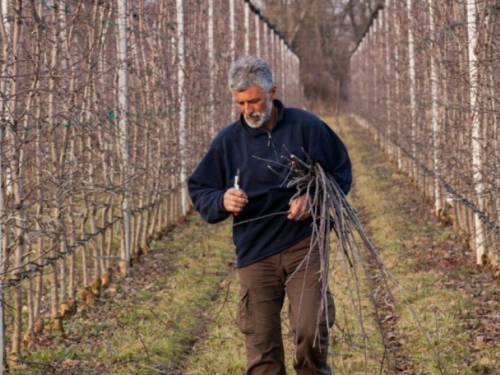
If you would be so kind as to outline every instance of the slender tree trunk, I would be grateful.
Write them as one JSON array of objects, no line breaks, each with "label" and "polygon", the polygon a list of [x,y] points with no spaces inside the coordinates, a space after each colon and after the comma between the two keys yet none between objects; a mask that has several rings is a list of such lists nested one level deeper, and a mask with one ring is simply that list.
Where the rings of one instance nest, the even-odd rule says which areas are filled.
[{"label": "slender tree trunk", "polygon": [[[85,245],[80,248],[81,252],[81,260],[82,276],[83,286],[86,287],[90,285],[90,277],[88,269],[88,262]],[[85,198],[85,209],[82,220],[81,225],[81,236],[80,240],[83,242],[87,240],[86,235],[86,226],[90,212],[89,214],[90,209],[89,205],[88,200],[89,199]]]},{"label": "slender tree trunk", "polygon": [[[72,31],[72,27],[69,27],[67,21],[67,13],[60,8],[58,14],[60,29],[59,37],[61,42],[61,49],[62,57],[61,62],[65,75],[69,76],[69,80],[67,84],[68,95],[66,105],[70,114],[75,105],[75,62],[72,57],[68,40],[71,40],[73,36]],[[63,204],[65,196],[71,196],[75,193],[72,188],[73,184],[72,178],[73,174],[70,170],[68,179],[65,172],[62,180],[66,182],[68,187],[65,192],[61,191],[58,199],[60,203],[59,213],[60,217],[58,222],[61,233],[60,246],[59,246],[61,254],[66,254],[68,250],[66,238],[67,234],[66,216],[63,212]],[[73,133],[72,127],[76,126],[76,120],[74,116],[69,116],[67,126],[64,131],[64,142],[59,155],[59,165],[64,171],[68,168],[74,169],[74,164],[68,162],[71,148],[70,145]],[[64,255],[60,262],[60,300],[64,301],[67,300],[67,259]],[[74,13],[78,15],[81,4],[80,4]],[[75,43],[78,44],[78,39]]]},{"label": "slender tree trunk", "polygon": [[[39,316],[40,297],[38,292],[42,290],[42,275],[34,275],[35,280],[32,278],[29,279],[29,287],[26,293],[28,312],[28,325],[27,330],[32,332],[35,319]],[[41,36],[40,23],[36,30],[36,43],[34,47],[34,73],[32,81],[31,90],[33,94],[28,97],[26,104],[26,112],[33,112],[33,104],[38,98],[37,94],[39,87],[39,79],[38,74],[41,64],[40,42]],[[41,219],[43,199],[41,174],[43,170],[41,166],[40,147],[40,131],[37,130],[35,138],[36,145],[35,148],[35,164],[37,167],[33,172],[34,179],[36,182],[36,194],[39,198],[36,204],[36,212]],[[42,242],[41,227],[38,219],[35,224],[38,233],[35,248],[38,250],[36,259],[40,259],[42,252]],[[28,250],[26,272],[29,268],[29,264],[32,260],[31,254],[35,252],[30,242]],[[24,129],[30,129],[29,116],[24,116]],[[38,105],[35,111],[35,118],[40,119],[41,109]],[[32,11],[37,14],[36,7]]]},{"label": "slender tree trunk", "polygon": [[256,48],[255,48],[257,57],[258,56],[261,56],[260,35],[261,35],[260,32],[261,27],[260,26],[260,19],[258,14],[256,14],[254,15],[255,23],[255,31],[256,29],[255,36],[255,42]]},{"label": "slender tree trunk", "polygon": [[[467,0],[466,11],[467,9],[468,33],[469,79],[470,83],[470,102],[472,138],[472,165],[475,191],[477,196],[478,207],[480,211],[483,211],[483,195],[484,189],[482,171],[482,142],[478,108],[479,88],[479,77],[477,57],[475,51],[477,45],[478,37],[476,22],[477,17],[476,0]],[[483,224],[478,214],[474,213],[476,260],[477,264],[482,264],[485,251],[484,243],[485,237]]]},{"label": "slender tree trunk", "polygon": [[[10,84],[9,75],[9,47],[11,46],[10,37],[10,24],[8,19],[9,9],[9,0],[0,0],[0,15],[1,19],[0,26],[1,57],[0,66],[0,74],[5,78],[0,81],[0,91],[8,95],[6,88]],[[4,311],[4,293],[3,280],[0,279],[0,374],[3,374],[4,365],[6,357],[5,352]],[[0,271],[2,275],[6,273],[8,258],[8,237],[5,233],[5,227],[2,220],[0,223]],[[4,149],[3,145],[4,135],[4,131],[0,129],[0,216],[3,216],[5,209],[5,182],[4,169],[2,166]],[[7,100],[3,100],[0,109],[0,118],[7,119]]]},{"label": "slender tree trunk", "polygon": [[[22,4],[18,3],[15,12],[15,20],[12,35],[12,49],[13,58],[12,77],[10,89],[11,100],[10,104],[13,122],[12,123],[14,134],[12,135],[13,149],[17,151],[11,155],[11,171],[14,196],[14,214],[16,225],[15,233],[16,235],[16,243],[14,267],[12,273],[13,279],[17,279],[20,272],[23,269],[22,264],[25,251],[26,214],[25,210],[23,173],[24,167],[24,143],[25,131],[18,129],[14,129],[19,125],[15,117],[17,106],[18,82],[20,45],[22,18]],[[13,300],[14,304],[14,325],[12,335],[12,346],[11,353],[16,356],[19,355],[20,351],[23,318],[22,315],[22,287],[20,283],[15,287]]]},{"label": "slender tree trunk", "polygon": [[[438,82],[437,75],[437,65],[435,56],[438,52],[438,48],[436,42],[431,42],[430,55],[430,68],[431,104],[432,109],[431,113],[432,133],[433,164],[434,170],[434,200],[435,214],[439,215],[442,208],[441,199],[439,178],[440,174],[440,162],[439,153],[440,143],[439,144],[440,131],[437,91]],[[431,38],[433,41],[437,37],[435,31],[435,13],[433,0],[429,0],[429,22]]]},{"label": "slender tree trunk", "polygon": [[[45,193],[43,185],[42,173],[44,169],[44,162],[45,156],[42,146],[43,137],[44,137],[42,129],[36,129],[36,141],[35,154],[36,162],[36,179],[38,188],[37,191],[37,201],[36,216],[39,220],[36,220],[35,229],[39,234],[36,240],[37,258],[42,259],[44,252],[44,243],[41,224],[40,225],[41,219],[45,213],[44,209]],[[35,275],[34,302],[34,315],[35,319],[39,317],[41,308],[43,284],[43,276],[40,272]],[[41,106],[38,106],[36,112],[36,118],[41,120],[41,113],[42,111]]]},{"label": "slender tree trunk", "polygon": [[[415,52],[414,31],[413,8],[413,0],[407,0],[407,14],[409,27],[408,30],[408,53],[409,63],[408,70],[409,68],[410,86],[409,88],[410,92],[410,115],[411,137],[410,139],[411,155],[414,159],[416,156],[416,81]],[[410,170],[411,175],[415,178],[417,177],[416,165],[412,159]]]},{"label": "slender tree trunk", "polygon": [[[231,63],[235,61],[236,55],[236,28],[235,15],[234,0],[226,0],[229,1],[229,19],[230,41],[230,57]],[[236,109],[234,104],[231,107],[231,115],[230,115],[232,120],[236,118]]]},{"label": "slender tree trunk", "polygon": [[187,143],[187,106],[185,88],[185,71],[186,67],[184,41],[184,19],[183,0],[176,0],[177,18],[177,51],[178,59],[177,76],[178,82],[177,82],[179,105],[179,147],[180,169],[179,182],[181,205],[181,212],[182,216],[186,215],[188,211],[187,175],[187,153],[186,149]]},{"label": "slender tree trunk", "polygon": [[250,8],[248,3],[244,3],[243,5],[244,9],[244,53],[247,57],[250,53]]},{"label": "slender tree trunk", "polygon": [[385,62],[384,60],[385,69],[384,73],[385,79],[385,86],[384,84],[385,93],[386,122],[385,120],[387,130],[385,135],[386,141],[386,147],[389,157],[393,157],[393,149],[392,144],[393,132],[392,128],[394,123],[393,110],[392,112],[393,100],[391,96],[392,86],[392,82],[390,78],[393,72],[391,68],[391,63],[393,60],[389,46],[389,42],[390,38],[389,34],[390,30],[389,28],[390,4],[389,0],[387,0],[385,9],[382,13],[383,23],[381,33],[383,34],[384,46],[384,54]]},{"label": "slender tree trunk", "polygon": [[[98,45],[98,53],[97,51],[99,79],[98,82],[102,88],[106,86],[105,78],[106,66],[106,39],[110,28],[106,26],[110,18],[111,7],[107,8],[98,5],[96,10],[98,13],[96,17],[98,21],[98,30],[95,38]],[[111,149],[109,135],[105,128],[105,124],[100,125],[98,135],[102,150],[101,158],[102,164],[103,178],[107,186],[113,186],[113,169],[110,165],[109,156]],[[112,253],[113,227],[110,227],[100,235],[101,242],[100,245],[102,254],[105,254],[105,270],[107,271],[110,266],[110,260]],[[101,212],[101,227],[105,227],[112,221],[113,215],[113,194],[108,193],[106,199],[105,207]],[[98,99],[94,96],[94,103],[98,103]],[[99,109],[94,106],[95,110],[99,112]],[[96,95],[95,89],[92,95]]]},{"label": "slender tree trunk", "polygon": [[119,63],[118,74],[118,93],[119,113],[118,128],[122,167],[122,180],[123,186],[122,203],[123,229],[123,246],[121,254],[122,260],[125,260],[130,266],[131,236],[130,226],[131,224],[131,215],[130,211],[128,187],[127,187],[129,176],[129,146],[128,123],[129,104],[128,95],[128,80],[127,57],[127,0],[118,0],[118,59]]},{"label": "slender tree trunk", "polygon": [[210,136],[212,139],[215,135],[215,102],[214,104],[215,96],[215,54],[214,31],[214,0],[208,0],[208,49],[209,71],[209,91],[210,113],[209,124],[210,132]]}]

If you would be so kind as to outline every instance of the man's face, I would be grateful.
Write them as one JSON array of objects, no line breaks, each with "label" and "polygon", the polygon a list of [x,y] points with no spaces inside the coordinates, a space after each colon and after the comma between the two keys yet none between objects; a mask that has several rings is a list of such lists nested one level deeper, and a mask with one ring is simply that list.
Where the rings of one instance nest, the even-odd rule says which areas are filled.
[{"label": "man's face", "polygon": [[244,116],[245,120],[250,127],[257,129],[262,127],[269,119],[271,115],[273,106],[273,101],[277,87],[273,86],[267,94],[263,89],[256,85],[254,85],[244,91],[239,92],[235,90],[231,91],[239,109]]}]

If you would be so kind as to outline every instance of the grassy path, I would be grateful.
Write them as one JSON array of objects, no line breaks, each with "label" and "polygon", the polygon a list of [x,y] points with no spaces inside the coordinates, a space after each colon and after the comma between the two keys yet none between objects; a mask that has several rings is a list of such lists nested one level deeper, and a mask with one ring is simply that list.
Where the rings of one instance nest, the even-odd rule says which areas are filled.
[{"label": "grassy path", "polygon": [[[379,275],[372,268],[367,254],[367,274],[359,272],[359,304],[363,310],[363,326],[370,342],[364,340],[349,293],[348,282],[353,280],[354,270],[343,270],[341,262],[333,262],[332,289],[337,304],[337,321],[332,333],[331,362],[336,374],[500,374],[498,342],[500,327],[498,284],[474,265],[474,258],[450,227],[442,226],[434,217],[429,207],[405,176],[398,173],[362,130],[346,117],[333,125],[347,145],[353,160],[355,183],[350,198],[376,247],[404,291],[404,296],[393,283],[388,283],[396,299],[391,300]],[[229,221],[215,226],[204,224],[196,214],[171,233],[133,267],[131,277],[116,281],[95,306],[80,309],[71,321],[66,322],[65,336],[45,332],[31,353],[25,353],[24,363],[16,374],[75,374],[152,375],[156,374],[215,375],[243,374],[245,365],[243,337],[238,333],[234,321],[238,289]],[[291,371],[291,340],[284,315],[289,375]],[[377,323],[371,299],[374,293],[380,319]]]}]

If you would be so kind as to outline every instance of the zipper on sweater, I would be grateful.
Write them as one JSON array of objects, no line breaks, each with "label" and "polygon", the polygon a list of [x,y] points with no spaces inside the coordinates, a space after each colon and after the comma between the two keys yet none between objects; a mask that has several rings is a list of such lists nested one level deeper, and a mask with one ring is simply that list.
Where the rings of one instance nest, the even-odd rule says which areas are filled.
[{"label": "zipper on sweater", "polygon": [[268,134],[268,140],[267,147],[271,147],[272,146],[275,156],[277,162],[279,162],[279,159],[275,148],[272,139],[271,131],[270,131],[266,134]]}]

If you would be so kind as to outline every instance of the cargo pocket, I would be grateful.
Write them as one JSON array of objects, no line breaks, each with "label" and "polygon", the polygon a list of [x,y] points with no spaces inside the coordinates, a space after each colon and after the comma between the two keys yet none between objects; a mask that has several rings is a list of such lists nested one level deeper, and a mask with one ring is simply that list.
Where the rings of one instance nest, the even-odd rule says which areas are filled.
[{"label": "cargo pocket", "polygon": [[255,319],[254,314],[253,307],[250,301],[248,288],[243,288],[243,286],[240,290],[237,317],[237,325],[240,331],[244,334],[251,334],[255,332]]}]

